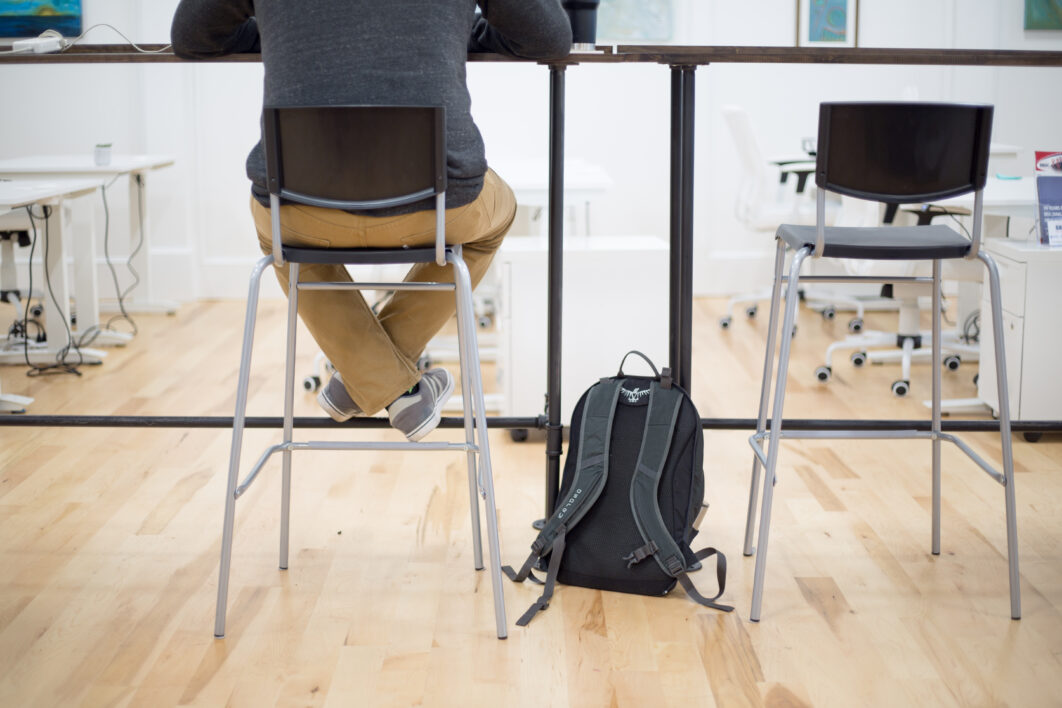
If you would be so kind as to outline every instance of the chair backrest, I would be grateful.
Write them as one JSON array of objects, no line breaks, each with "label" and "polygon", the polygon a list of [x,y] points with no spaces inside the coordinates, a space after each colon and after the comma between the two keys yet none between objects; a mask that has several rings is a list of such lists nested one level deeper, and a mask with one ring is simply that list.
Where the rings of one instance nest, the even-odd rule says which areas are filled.
[{"label": "chair backrest", "polygon": [[401,206],[434,198],[436,214],[435,261],[444,265],[445,231],[446,149],[445,108],[436,106],[306,106],[287,107],[266,105],[263,110],[263,145],[266,158],[273,227],[273,257],[278,266],[285,262],[281,245],[279,207],[281,199],[319,207],[348,210],[372,210]]},{"label": "chair backrest", "polygon": [[824,103],[820,106],[816,185],[820,188],[859,198],[889,203],[911,203],[937,200],[982,190],[986,184],[993,106],[928,103]]},{"label": "chair backrest", "polygon": [[266,106],[263,111],[263,145],[266,155],[269,192],[285,200],[329,208],[352,210],[368,210],[399,206],[424,200],[445,192],[446,183],[445,110],[441,107],[415,106],[310,106],[288,107]]}]

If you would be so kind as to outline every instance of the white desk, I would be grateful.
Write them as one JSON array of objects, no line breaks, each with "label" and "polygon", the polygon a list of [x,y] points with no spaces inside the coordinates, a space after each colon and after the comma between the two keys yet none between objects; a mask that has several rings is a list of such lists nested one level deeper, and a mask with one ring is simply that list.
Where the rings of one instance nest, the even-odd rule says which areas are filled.
[{"label": "white desk", "polygon": [[[1034,177],[1023,177],[1015,179],[1001,179],[997,177],[989,177],[983,192],[983,206],[985,215],[1036,219],[1037,200],[1036,182]],[[972,209],[974,201],[973,194],[934,202],[933,204],[943,206],[959,206]]]},{"label": "white desk", "polygon": [[[70,321],[69,302],[70,291],[66,272],[63,246],[64,212],[62,205],[64,200],[93,193],[102,185],[103,180],[98,178],[0,180],[0,219],[7,219],[17,210],[33,206],[49,207],[44,224],[37,225],[38,246],[51,288],[44,296],[46,321],[50,324],[46,346],[34,346],[27,351],[21,345],[16,349],[0,352],[0,363],[24,364],[28,355],[31,363],[46,365],[54,363],[57,353],[71,344],[66,327],[60,324]],[[0,409],[8,412],[25,408],[33,399],[0,395]],[[81,349],[85,363],[100,363],[105,354],[97,350]],[[42,289],[47,290],[47,286],[42,284]]]},{"label": "white desk", "polygon": [[[147,184],[147,172],[173,165],[174,158],[164,155],[113,155],[110,164],[103,166],[95,165],[92,154],[32,156],[0,160],[0,177],[15,178],[39,178],[44,176],[60,178],[77,177],[94,177],[108,182],[117,177],[127,175],[129,194],[129,251],[132,255],[131,266],[139,276],[140,281],[125,303],[127,311],[176,312],[177,303],[151,300],[151,281],[148,228],[150,221],[141,210],[148,203]],[[97,293],[89,298],[87,293],[78,298],[78,326],[84,330],[99,324],[99,298]],[[75,242],[76,258],[85,259],[94,264],[96,256],[94,239],[78,238]],[[124,333],[104,332],[96,341],[102,344],[124,344],[130,337]],[[87,281],[82,287],[90,287]]]},{"label": "white desk", "polygon": [[[538,208],[540,215],[548,207],[549,184],[549,166],[546,158],[536,159],[503,159],[491,162],[491,166],[513,190],[519,206]],[[578,204],[584,205],[582,229],[574,223],[565,232],[572,234],[590,235],[589,207],[592,200],[604,193],[613,186],[613,181],[606,171],[599,166],[580,159],[565,160],[564,173],[564,189],[565,203],[573,208]],[[547,235],[548,218],[538,218],[541,236]]]}]

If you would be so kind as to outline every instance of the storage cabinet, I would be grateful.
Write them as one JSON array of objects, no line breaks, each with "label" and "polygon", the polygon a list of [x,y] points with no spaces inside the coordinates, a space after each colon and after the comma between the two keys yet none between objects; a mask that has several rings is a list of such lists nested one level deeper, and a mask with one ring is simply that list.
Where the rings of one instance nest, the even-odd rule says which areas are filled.
[{"label": "storage cabinet", "polygon": [[[999,239],[987,239],[983,247],[995,260],[999,268],[1011,417],[1016,420],[1062,420],[1062,248],[1047,247],[1034,242]],[[981,298],[981,324],[978,396],[998,415],[999,409],[992,332],[992,320],[986,279]]]},{"label": "storage cabinet", "polygon": [[[578,397],[599,378],[615,374],[623,355],[634,348],[645,353],[660,368],[668,365],[668,301],[669,251],[667,242],[660,238],[632,236],[618,237],[596,236],[568,239],[564,249],[563,333],[562,360],[562,421],[567,426]],[[534,237],[508,237],[495,258],[499,278],[497,375],[501,394],[501,414],[519,416],[544,414],[547,377],[547,252],[545,239]],[[628,373],[648,373],[648,367],[635,356],[627,364]]]}]

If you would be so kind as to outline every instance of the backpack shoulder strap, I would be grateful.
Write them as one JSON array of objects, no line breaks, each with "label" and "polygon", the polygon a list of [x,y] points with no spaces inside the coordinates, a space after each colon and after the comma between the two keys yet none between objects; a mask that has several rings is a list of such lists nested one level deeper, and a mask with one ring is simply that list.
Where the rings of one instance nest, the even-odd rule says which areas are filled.
[{"label": "backpack shoulder strap", "polygon": [[547,551],[551,553],[544,593],[516,624],[525,626],[538,611],[547,607],[552,594],[564,547],[564,535],[581,520],[601,495],[608,477],[608,454],[614,416],[622,381],[614,379],[604,379],[589,390],[584,408],[579,437],[579,455],[574,476],[568,490],[568,495],[547,521],[532,545],[530,554],[518,572],[507,566],[502,569],[513,582],[522,582],[529,577],[537,581],[531,573],[533,566]]},{"label": "backpack shoulder strap", "polygon": [[701,604],[728,611],[734,608],[714,604],[725,588],[725,557],[719,552],[719,594],[707,600],[698,593],[687,576],[688,567],[684,555],[663,521],[659,505],[658,490],[664,467],[671,445],[684,394],[678,389],[664,387],[653,381],[650,390],[650,399],[641,449],[630,489],[630,501],[634,518],[645,544],[624,557],[629,567],[651,556],[666,574],[679,580],[690,596]]}]

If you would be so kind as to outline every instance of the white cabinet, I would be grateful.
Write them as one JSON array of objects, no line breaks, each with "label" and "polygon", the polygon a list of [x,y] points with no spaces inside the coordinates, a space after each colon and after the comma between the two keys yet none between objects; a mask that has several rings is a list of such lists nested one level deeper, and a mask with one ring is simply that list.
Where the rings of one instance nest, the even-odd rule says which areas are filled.
[{"label": "white cabinet", "polygon": [[[1035,242],[1004,239],[985,240],[984,248],[995,260],[999,269],[1011,418],[1021,420],[1062,420],[1062,248],[1043,246]],[[998,414],[999,406],[990,310],[987,283],[982,291],[978,396]]]},{"label": "white cabinet", "polygon": [[[632,236],[616,237],[598,236],[568,239],[564,247],[562,336],[562,422],[567,425],[579,396],[598,379],[615,374],[624,353],[634,349],[644,352],[660,368],[667,366],[669,310],[668,305],[669,250],[667,242],[660,238]],[[547,251],[545,238],[509,236],[494,259],[498,270],[498,354],[497,367],[502,414],[509,417],[544,414],[547,377]],[[637,357],[629,358],[626,373],[649,373],[648,367]]]}]

